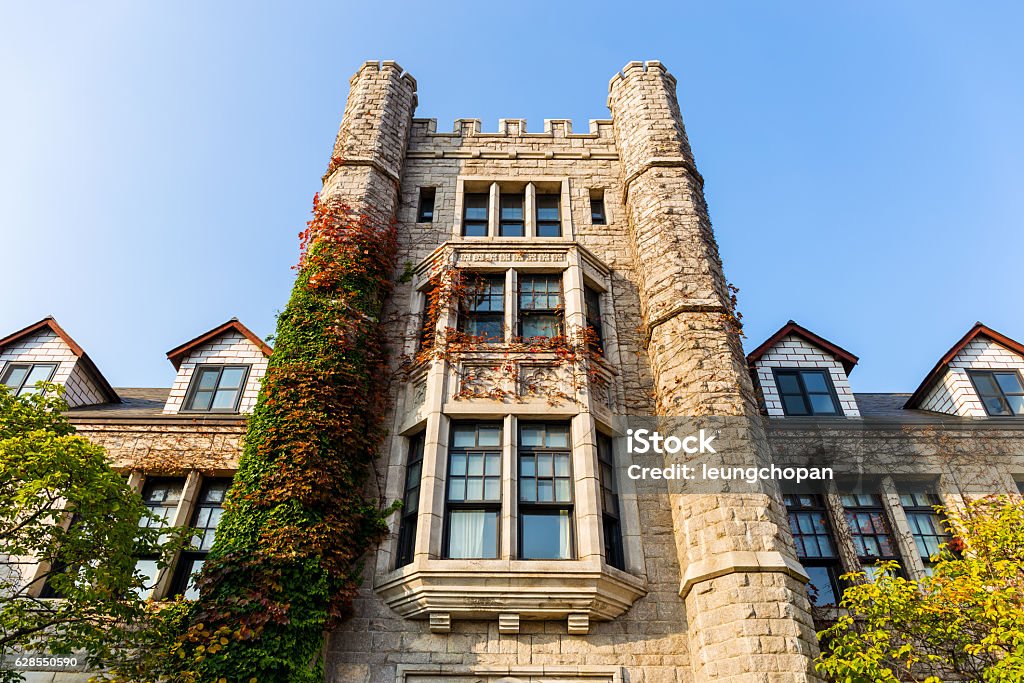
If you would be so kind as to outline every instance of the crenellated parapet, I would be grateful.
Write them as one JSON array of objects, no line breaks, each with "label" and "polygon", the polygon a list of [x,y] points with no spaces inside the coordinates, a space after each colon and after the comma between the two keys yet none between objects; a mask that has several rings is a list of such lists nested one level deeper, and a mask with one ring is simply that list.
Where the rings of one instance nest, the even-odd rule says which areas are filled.
[{"label": "crenellated parapet", "polygon": [[501,118],[495,131],[484,131],[479,118],[455,119],[451,132],[437,132],[437,119],[413,119],[408,156],[415,158],[580,159],[597,159],[614,160],[618,158],[612,120],[590,120],[588,132],[575,133],[570,119],[545,119],[542,132],[528,130],[526,118]]}]

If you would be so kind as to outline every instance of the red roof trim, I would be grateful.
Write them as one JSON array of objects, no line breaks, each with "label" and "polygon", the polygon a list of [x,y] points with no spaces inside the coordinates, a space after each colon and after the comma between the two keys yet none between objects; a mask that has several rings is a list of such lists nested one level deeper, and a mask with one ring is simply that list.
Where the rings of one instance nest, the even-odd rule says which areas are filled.
[{"label": "red roof trim", "polygon": [[791,320],[747,356],[748,365],[752,366],[768,351],[788,335],[793,334],[829,353],[839,360],[848,375],[859,361],[858,357],[829,341],[817,335]]},{"label": "red roof trim", "polygon": [[236,318],[232,319],[167,352],[167,357],[172,363],[175,369],[178,369],[184,356],[194,349],[220,336],[229,331],[233,330],[241,334],[258,347],[268,357],[272,352],[272,348]]},{"label": "red roof trim", "polygon": [[978,321],[939,361],[922,382],[905,404],[904,409],[916,409],[934,383],[940,378],[949,362],[972,341],[979,336],[984,336],[1012,351],[1024,356],[1024,345],[986,326]]},{"label": "red roof trim", "polygon": [[94,378],[110,403],[121,403],[120,398],[92,360],[77,342],[60,326],[52,316],[47,317],[12,334],[0,340],[0,349],[45,329],[49,329],[67,344],[75,355],[82,362],[86,369]]}]

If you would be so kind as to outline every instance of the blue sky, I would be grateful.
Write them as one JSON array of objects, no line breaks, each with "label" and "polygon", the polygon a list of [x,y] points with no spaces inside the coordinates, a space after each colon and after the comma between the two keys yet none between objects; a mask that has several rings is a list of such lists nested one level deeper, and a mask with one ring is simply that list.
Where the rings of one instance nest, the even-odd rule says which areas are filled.
[{"label": "blue sky", "polygon": [[656,2],[609,4],[523,1],[515,3],[136,3],[6,3],[0,11],[0,252],[3,262],[2,334],[51,314],[82,344],[115,386],[168,386],[174,374],[163,353],[235,314],[262,336],[270,333],[289,292],[297,239],[330,153],[351,74],[367,59],[396,59],[419,80],[419,117],[437,117],[443,130],[457,117],[477,117],[492,131],[500,117],[526,117],[531,130],[540,130],[544,118],[571,117],[583,131],[589,118],[606,118],[606,81],[630,59],[662,59],[678,78],[682,110],[706,190],[729,280],[738,285],[750,349],[791,318],[862,357],[851,379],[856,391],[911,391],[943,352],[977,320],[1024,340],[1022,297],[1024,114],[1024,10],[1019,3]]}]

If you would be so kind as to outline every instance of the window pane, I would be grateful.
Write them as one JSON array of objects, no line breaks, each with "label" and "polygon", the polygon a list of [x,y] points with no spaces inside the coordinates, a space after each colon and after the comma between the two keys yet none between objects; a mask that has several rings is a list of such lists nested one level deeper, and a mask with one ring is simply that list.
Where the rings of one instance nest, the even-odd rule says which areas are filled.
[{"label": "window pane", "polygon": [[221,390],[217,391],[213,403],[212,408],[218,410],[230,410],[234,409],[238,395],[238,391],[233,389],[228,390]]},{"label": "window pane", "polygon": [[20,387],[28,372],[29,368],[28,366],[11,366],[7,373],[7,377],[5,379],[5,384],[10,387]]},{"label": "window pane", "polygon": [[808,397],[811,404],[813,413],[818,414],[835,414],[837,411],[831,395],[825,394],[812,394]]},{"label": "window pane", "polygon": [[1015,415],[1024,415],[1024,395],[1017,395],[1015,396],[1008,396],[1007,399],[1011,409]]},{"label": "window pane", "polygon": [[537,500],[541,502],[553,502],[554,498],[554,492],[553,483],[551,480],[543,479],[537,482],[538,489],[537,492]]},{"label": "window pane", "polygon": [[522,455],[520,458],[520,476],[527,477],[535,476],[536,472],[534,455]]},{"label": "window pane", "polygon": [[466,500],[471,500],[478,501],[484,499],[483,492],[483,479],[472,478],[467,481],[466,496]]},{"label": "window pane", "polygon": [[531,478],[525,478],[520,480],[520,500],[528,502],[536,502],[537,498],[536,484],[536,480]]},{"label": "window pane", "polygon": [[502,222],[500,225],[499,235],[506,237],[520,237],[525,236],[525,228],[523,223],[512,223]]},{"label": "window pane", "polygon": [[828,567],[810,567],[804,567],[810,579],[808,586],[808,591],[812,603],[816,605],[835,605],[837,602],[832,580],[831,573]]},{"label": "window pane", "polygon": [[144,559],[138,561],[135,568],[136,573],[142,575],[144,587],[136,591],[141,599],[147,599],[152,596],[155,587],[158,571],[157,560],[153,559]]},{"label": "window pane", "polygon": [[247,369],[243,367],[225,367],[222,372],[219,387],[223,389],[226,388],[240,388]]},{"label": "window pane", "polygon": [[486,220],[489,197],[488,193],[467,193],[464,195],[465,215],[466,219]]},{"label": "window pane", "polygon": [[56,366],[55,364],[34,364],[25,381],[26,388],[34,387],[37,382],[44,382],[50,379]]},{"label": "window pane", "polygon": [[1001,396],[995,396],[993,397],[984,397],[983,400],[986,411],[989,415],[1009,415],[1008,407]]},{"label": "window pane", "polygon": [[999,391],[996,383],[991,373],[972,373],[978,391],[982,396],[999,395]]},{"label": "window pane", "polygon": [[466,473],[466,454],[460,453],[453,453],[451,456],[451,471],[448,473],[453,476],[464,476]]},{"label": "window pane", "polygon": [[554,457],[555,475],[559,477],[569,477],[569,456],[566,454],[556,454]]},{"label": "window pane", "polygon": [[456,425],[453,431],[453,446],[462,448],[475,446],[475,427],[471,425]]},{"label": "window pane", "polygon": [[474,337],[479,337],[485,340],[501,340],[504,336],[504,326],[502,316],[487,315],[485,316],[477,315],[467,321],[465,333]]},{"label": "window pane", "polygon": [[478,429],[478,445],[482,447],[500,446],[500,427],[496,426],[480,426]]},{"label": "window pane", "polygon": [[489,476],[500,476],[500,455],[496,453],[488,453],[486,456],[486,463],[485,474]]},{"label": "window pane", "polygon": [[551,194],[539,194],[536,196],[537,216],[538,221],[555,221],[559,220],[559,207],[560,199],[559,195]]},{"label": "window pane", "polygon": [[828,384],[823,373],[815,372],[803,372],[803,378],[807,391],[813,393],[826,393],[829,391]]},{"label": "window pane", "polygon": [[193,396],[190,404],[187,409],[200,411],[209,410],[211,406],[214,394],[212,391],[197,391]]},{"label": "window pane", "polygon": [[479,510],[454,510],[449,513],[449,546],[447,556],[453,559],[464,559],[477,558],[492,559],[497,557],[497,527],[498,515],[497,511]]},{"label": "window pane", "polygon": [[1021,384],[1020,379],[1017,373],[997,373],[995,376],[999,385],[1005,393],[1012,394],[1024,392],[1024,388]]},{"label": "window pane", "polygon": [[797,394],[801,393],[799,382],[795,374],[786,373],[786,374],[778,373],[776,377],[779,387],[780,393],[787,394]]},{"label": "window pane", "polygon": [[535,337],[551,338],[558,336],[560,329],[560,321],[558,315],[543,315],[531,314],[522,317],[522,332],[521,336],[526,338]]},{"label": "window pane", "polygon": [[561,223],[538,223],[537,228],[537,233],[538,237],[561,237]]},{"label": "window pane", "polygon": [[571,501],[570,483],[569,479],[557,479],[555,482],[555,499],[559,502],[567,502]]},{"label": "window pane", "polygon": [[553,469],[552,458],[550,454],[543,453],[538,455],[537,458],[538,476],[545,477],[549,477],[553,476]]},{"label": "window pane", "polygon": [[522,517],[522,559],[567,559],[571,558],[570,516],[568,511],[561,510],[554,513],[525,513]]},{"label": "window pane", "polygon": [[488,224],[485,222],[466,222],[464,225],[464,230],[463,232],[465,236],[474,237],[486,237],[488,234]]},{"label": "window pane", "polygon": [[468,474],[472,476],[479,476],[483,475],[484,466],[483,462],[484,458],[483,454],[479,453],[470,453],[468,456]]},{"label": "window pane", "polygon": [[183,592],[184,599],[195,600],[199,598],[199,592],[196,586],[196,580],[206,560],[200,559],[195,560],[188,561],[183,570],[187,573],[187,581],[185,590]]},{"label": "window pane", "polygon": [[198,368],[198,381],[197,386],[201,389],[215,389],[217,382],[217,378],[220,372],[219,368]]},{"label": "window pane", "polygon": [[798,395],[783,395],[782,398],[784,406],[784,412],[788,415],[806,415],[807,411],[802,397]]},{"label": "window pane", "polygon": [[547,446],[553,448],[563,448],[568,447],[568,425],[549,425],[547,428]]},{"label": "window pane", "polygon": [[453,478],[449,480],[449,500],[454,501],[461,501],[465,500],[466,486],[466,480],[461,478]]},{"label": "window pane", "polygon": [[520,446],[525,447],[540,447],[544,445],[544,428],[540,425],[522,425],[520,432]]},{"label": "window pane", "polygon": [[523,220],[524,216],[523,208],[524,204],[523,195],[519,194],[502,194],[500,197],[500,218],[503,220]]},{"label": "window pane", "polygon": [[494,478],[488,478],[485,482],[485,492],[484,499],[489,501],[500,500],[500,479]]}]

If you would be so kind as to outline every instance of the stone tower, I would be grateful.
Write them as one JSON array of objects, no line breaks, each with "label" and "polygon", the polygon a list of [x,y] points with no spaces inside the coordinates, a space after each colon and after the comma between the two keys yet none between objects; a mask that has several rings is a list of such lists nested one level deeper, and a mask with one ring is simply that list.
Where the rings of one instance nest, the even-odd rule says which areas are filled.
[{"label": "stone tower", "polygon": [[[739,443],[749,450],[731,455],[748,465],[767,461],[768,447],[738,333],[728,322],[731,312],[728,290],[703,195],[703,181],[694,164],[676,96],[676,80],[659,61],[631,62],[609,84],[609,103],[622,167],[623,190],[634,252],[646,342],[652,368],[659,415],[693,417],[712,416],[729,418]],[[672,495],[674,531],[682,571],[681,594],[685,599],[694,680],[762,680],[753,674],[772,672],[773,680],[819,680],[809,663],[816,653],[816,636],[803,584],[806,579],[788,534],[785,510],[777,487],[767,485],[763,493],[689,494],[677,492]]]},{"label": "stone tower", "polygon": [[[543,132],[530,132],[522,119],[501,119],[496,133],[483,132],[479,121],[459,119],[451,132],[438,132],[434,120],[413,119],[417,84],[394,62],[366,62],[354,77],[322,195],[397,222],[400,270],[385,314],[397,371],[391,385],[390,435],[381,453],[375,496],[406,502],[375,558],[369,559],[355,618],[341,625],[329,640],[328,679],[333,682],[499,683],[542,680],[563,683],[694,681],[812,681],[815,642],[806,593],[778,490],[695,496],[656,481],[631,481],[612,441],[626,432],[629,415],[726,417],[742,448],[735,456],[752,463],[767,458],[768,448],[736,329],[731,326],[728,290],[675,96],[675,81],[659,62],[631,62],[610,84],[611,121],[591,121],[588,132],[574,132],[569,120],[545,120]],[[489,341],[459,353],[417,356],[434,276],[448,268],[469,270],[489,282],[486,312],[478,319],[471,303],[452,304],[428,333],[488,324]],[[600,332],[603,357],[582,374],[540,344],[519,345],[529,320],[545,319],[566,330],[590,325]],[[543,476],[564,493],[539,500]],[[553,458],[555,474],[542,476],[539,462]]]}]

